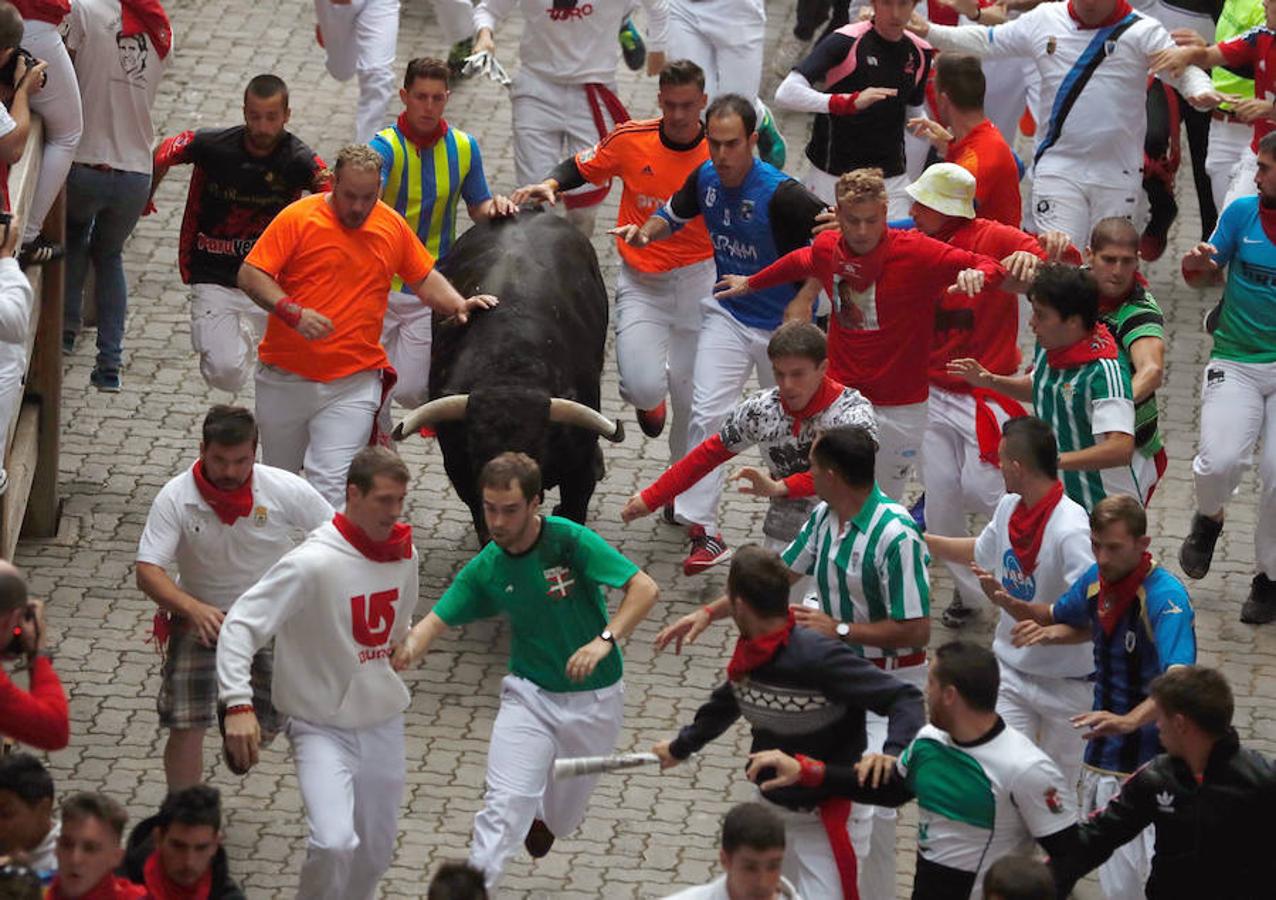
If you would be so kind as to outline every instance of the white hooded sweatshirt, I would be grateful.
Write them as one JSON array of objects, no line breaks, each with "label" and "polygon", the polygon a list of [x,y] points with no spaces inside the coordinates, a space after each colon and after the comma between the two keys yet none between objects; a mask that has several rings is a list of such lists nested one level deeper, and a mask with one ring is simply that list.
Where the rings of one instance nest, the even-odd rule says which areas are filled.
[{"label": "white hooded sweatshirt", "polygon": [[355,729],[382,723],[408,708],[410,693],[390,664],[391,645],[404,639],[418,600],[418,568],[415,547],[409,560],[375,563],[353,547],[329,521],[311,532],[303,543],[285,555],[251,588],[236,601],[222,624],[216,652],[220,700],[229,706],[252,703],[250,673],[253,654],[275,638],[272,700],[279,712],[318,725]]}]

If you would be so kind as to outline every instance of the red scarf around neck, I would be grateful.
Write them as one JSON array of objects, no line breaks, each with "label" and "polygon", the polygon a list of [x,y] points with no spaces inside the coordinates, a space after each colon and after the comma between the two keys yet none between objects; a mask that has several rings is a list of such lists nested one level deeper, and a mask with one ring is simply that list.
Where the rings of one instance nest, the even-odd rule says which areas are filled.
[{"label": "red scarf around neck", "polygon": [[1084,23],[1077,15],[1073,3],[1069,0],[1068,5],[1069,15],[1081,30],[1094,30],[1114,25],[1134,10],[1126,0],[1118,0],[1112,12],[1101,22],[1092,25]]},{"label": "red scarf around neck", "polygon": [[1276,207],[1267,207],[1260,198],[1258,206],[1260,223],[1265,235],[1269,241],[1276,243]]},{"label": "red scarf around neck", "polygon": [[792,434],[797,437],[804,421],[811,419],[825,410],[839,397],[844,389],[843,385],[826,375],[815,393],[802,410],[791,410],[781,396],[780,403],[785,413],[793,418]]},{"label": "red scarf around neck", "polygon": [[1051,369],[1067,369],[1078,368],[1088,363],[1103,359],[1118,359],[1118,348],[1108,328],[1103,323],[1096,323],[1094,329],[1085,337],[1070,346],[1047,350],[1047,363]]},{"label": "red scarf around neck", "polygon": [[170,21],[159,0],[121,0],[121,35],[126,36],[134,36],[144,33],[148,36],[155,47],[160,59],[165,59],[172,47],[172,34]]},{"label": "red scarf around neck", "polygon": [[880,276],[889,247],[892,232],[888,228],[880,241],[869,253],[861,255],[855,254],[846,243],[844,238],[840,239],[839,248],[842,261],[853,268],[853,274],[845,276],[855,291],[862,292],[877,282]]},{"label": "red scarf around neck", "polygon": [[1052,488],[1034,505],[1029,507],[1022,498],[1012,512],[1008,525],[1008,530],[1012,549],[1025,575],[1032,575],[1035,569],[1045,530],[1052,513],[1064,496],[1064,488],[1062,482],[1056,480]]},{"label": "red scarf around neck", "polygon": [[401,113],[396,124],[403,135],[421,151],[432,148],[447,132],[448,126],[445,120],[441,118],[433,132],[426,134],[422,134],[416,131],[409,122],[405,113]]},{"label": "red scarf around neck", "polygon": [[395,562],[410,559],[413,551],[411,526],[404,523],[396,523],[393,527],[390,535],[385,541],[375,541],[361,528],[350,520],[342,512],[337,512],[332,521],[335,528],[352,546],[368,559],[375,562]]},{"label": "red scarf around neck", "polygon": [[253,508],[252,477],[251,473],[244,483],[232,490],[222,490],[205,477],[203,460],[197,460],[192,469],[192,474],[198,490],[202,498],[213,510],[223,524],[230,526],[234,525],[238,518],[245,517],[251,513]]},{"label": "red scarf around neck", "polygon": [[1100,573],[1099,582],[1098,609],[1099,620],[1105,635],[1110,638],[1118,622],[1125,616],[1136,597],[1139,589],[1155,564],[1150,553],[1144,552],[1137,566],[1127,575],[1115,582],[1107,582]]},{"label": "red scarf around neck", "polygon": [[[139,900],[149,894],[144,886],[134,884],[126,879],[112,874],[107,875],[86,893],[80,896],[80,900]],[[45,896],[51,900],[61,900],[65,896],[62,892],[60,876],[55,876]]]},{"label": "red scarf around neck", "polygon": [[791,607],[788,612],[786,624],[777,630],[752,638],[739,637],[727,669],[728,679],[733,682],[739,681],[749,672],[765,664],[771,660],[780,647],[787,645],[796,622]]},{"label": "red scarf around neck", "polygon": [[170,879],[165,871],[159,858],[159,851],[155,850],[147,859],[144,865],[144,883],[150,897],[156,900],[208,900],[211,894],[212,882],[212,870],[211,866],[206,870],[200,880],[188,887],[180,885]]}]

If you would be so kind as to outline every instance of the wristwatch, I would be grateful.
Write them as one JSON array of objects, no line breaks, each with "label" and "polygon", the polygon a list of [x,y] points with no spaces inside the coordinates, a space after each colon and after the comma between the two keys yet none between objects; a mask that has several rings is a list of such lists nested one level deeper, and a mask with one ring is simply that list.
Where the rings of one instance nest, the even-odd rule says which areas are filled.
[{"label": "wristwatch", "polygon": [[844,641],[848,639],[850,635],[851,627],[850,623],[844,622],[839,622],[835,628],[835,632],[838,638]]},{"label": "wristwatch", "polygon": [[608,629],[604,629],[599,636],[603,640],[614,645],[615,643],[615,635]]}]

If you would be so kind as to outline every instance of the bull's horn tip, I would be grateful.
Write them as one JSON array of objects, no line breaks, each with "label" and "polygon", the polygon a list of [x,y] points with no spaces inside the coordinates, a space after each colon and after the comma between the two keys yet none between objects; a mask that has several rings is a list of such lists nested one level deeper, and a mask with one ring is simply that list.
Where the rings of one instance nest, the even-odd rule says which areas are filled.
[{"label": "bull's horn tip", "polygon": [[622,443],[625,438],[624,422],[618,418],[615,421],[615,429],[613,433],[609,438],[609,441],[613,443]]},{"label": "bull's horn tip", "polygon": [[394,427],[391,434],[391,438],[396,442],[404,440],[406,436],[403,431],[403,422],[398,422]]}]

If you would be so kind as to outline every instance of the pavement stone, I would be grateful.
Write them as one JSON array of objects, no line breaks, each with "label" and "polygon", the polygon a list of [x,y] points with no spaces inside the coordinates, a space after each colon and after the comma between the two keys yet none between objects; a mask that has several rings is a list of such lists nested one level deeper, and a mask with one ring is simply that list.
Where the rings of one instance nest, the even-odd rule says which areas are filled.
[{"label": "pavement stone", "polygon": [[[175,249],[187,177],[174,170],[157,195],[158,213],[141,221],[125,253],[132,298],[122,393],[110,396],[86,389],[93,352],[88,339],[67,359],[61,485],[65,499],[60,533],[55,539],[21,542],[17,556],[35,595],[47,598],[59,669],[69,690],[73,737],[69,748],[48,757],[59,791],[103,790],[125,803],[136,820],[152,812],[163,796],[162,736],[153,710],[160,660],[148,638],[153,607],[133,585],[132,560],[150,502],[161,485],[195,457],[198,423],[209,404],[230,398],[204,386],[190,345],[188,295],[177,274]],[[722,813],[754,793],[741,774],[748,731],[737,726],[688,764],[664,776],[642,769],[602,779],[585,825],[537,863],[520,855],[510,866],[501,895],[527,898],[654,897],[709,878],[717,868],[716,835]],[[473,815],[480,807],[486,747],[509,646],[504,624],[483,621],[451,634],[408,679],[415,696],[407,717],[408,779],[397,856],[382,885],[384,897],[421,897],[429,874],[441,861],[465,857]],[[353,131],[354,85],[335,83],[324,70],[309,3],[257,3],[244,0],[171,0],[177,50],[155,106],[159,133],[238,122],[242,87],[251,75],[270,70],[286,78],[292,93],[292,130],[330,159]],[[733,639],[720,625],[680,656],[652,654],[651,641],[659,627],[720,593],[724,572],[689,579],[681,575],[682,533],[651,518],[624,528],[618,517],[626,498],[666,464],[666,448],[630,427],[625,443],[605,448],[609,470],[594,496],[590,524],[655,576],[664,589],[659,606],[626,645],[627,720],[619,750],[642,750],[686,721],[719,678]],[[1252,574],[1255,483],[1243,481],[1210,576],[1193,586],[1201,662],[1222,667],[1237,690],[1237,727],[1247,743],[1276,752],[1276,631],[1241,625],[1237,616]],[[1197,383],[1210,346],[1199,325],[1215,294],[1185,289],[1177,275],[1177,260],[1200,230],[1193,203],[1185,202],[1168,253],[1146,271],[1168,317],[1167,383],[1161,392],[1162,422],[1171,463],[1151,511],[1155,551],[1172,569],[1193,508],[1190,464],[1197,433]],[[292,897],[305,848],[305,827],[291,761],[281,740],[247,777],[226,772],[209,740],[210,781],[224,791],[231,870],[253,898]],[[476,549],[469,516],[448,485],[435,445],[415,439],[400,446],[415,475],[409,510],[422,559],[420,613],[426,611]],[[447,118],[479,137],[490,183],[501,192],[514,188],[508,95],[489,81],[457,84]],[[398,59],[446,51],[427,3],[404,8]],[[732,546],[760,533],[763,505],[744,497],[726,497],[722,528]],[[622,71],[619,94],[636,116],[654,115],[654,82]],[[914,811],[905,809],[899,835],[899,892],[906,897],[911,881]],[[789,143],[789,169],[802,175],[806,116],[777,116]],[[602,390],[604,412],[628,419],[610,352]],[[795,5],[789,0],[770,0],[768,46],[773,48]],[[519,23],[517,14],[499,32],[502,61],[513,71]],[[618,259],[609,239],[594,238],[609,286],[615,279]],[[936,609],[952,595],[946,575],[935,567]],[[990,641],[991,616],[969,631]],[[618,190],[600,215],[600,224],[613,220]],[[934,643],[951,636],[935,619]],[[769,96],[777,80],[768,71],[763,93]]]}]

